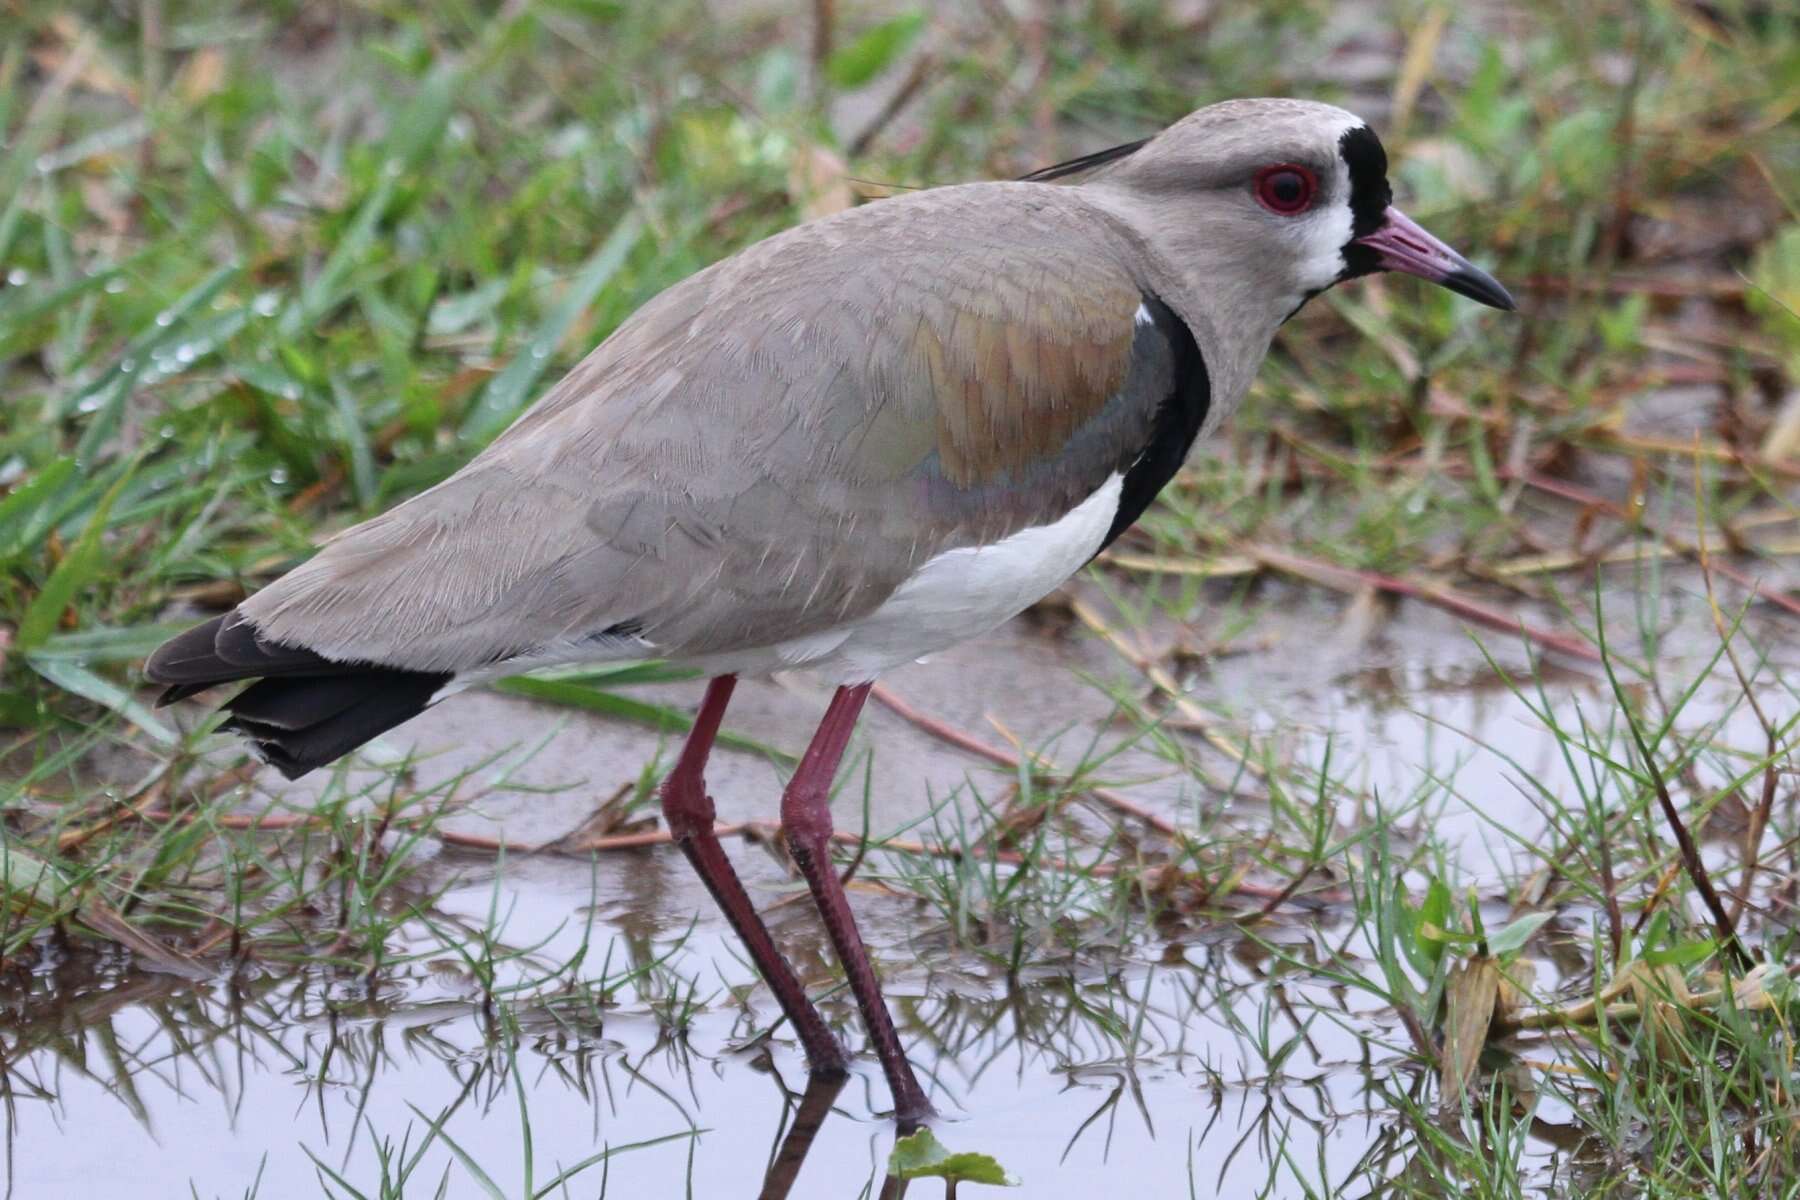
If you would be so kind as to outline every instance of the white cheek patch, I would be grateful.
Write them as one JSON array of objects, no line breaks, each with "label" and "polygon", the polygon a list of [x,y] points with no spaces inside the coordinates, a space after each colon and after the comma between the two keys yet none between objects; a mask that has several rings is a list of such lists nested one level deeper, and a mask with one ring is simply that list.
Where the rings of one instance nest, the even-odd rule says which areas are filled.
[{"label": "white cheek patch", "polygon": [[[1321,205],[1297,219],[1295,231],[1295,281],[1298,286],[1297,305],[1307,295],[1324,289],[1336,282],[1346,266],[1343,251],[1353,235],[1354,215],[1350,206],[1351,189],[1348,165],[1340,153],[1333,153],[1330,178],[1320,180],[1325,198]],[[1348,112],[1327,132],[1330,144],[1337,147],[1345,133],[1365,125],[1361,119]]]},{"label": "white cheek patch", "polygon": [[1353,233],[1353,214],[1349,204],[1350,187],[1347,167],[1340,158],[1335,164],[1332,180],[1325,190],[1326,202],[1299,219],[1296,278],[1304,293],[1324,289],[1336,281],[1346,265],[1342,252]]}]

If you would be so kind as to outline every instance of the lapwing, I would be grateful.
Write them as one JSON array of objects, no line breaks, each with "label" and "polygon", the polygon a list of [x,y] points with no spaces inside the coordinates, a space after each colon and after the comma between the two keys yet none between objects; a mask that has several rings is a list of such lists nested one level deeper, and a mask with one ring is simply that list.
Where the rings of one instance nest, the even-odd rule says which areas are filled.
[{"label": "lapwing", "polygon": [[169,640],[145,666],[165,705],[227,681],[255,680],[224,704],[231,728],[290,779],[330,763],[471,683],[550,665],[655,658],[695,666],[711,677],[689,736],[659,793],[668,828],[744,942],[818,1073],[842,1072],[846,1055],[768,933],[716,838],[704,766],[737,678],[802,668],[838,687],[781,800],[781,826],[853,990],[904,1126],[933,1111],[902,1049],[830,857],[829,787],[873,681],[885,671],[994,628],[1064,583],[1138,519],[1191,449],[1237,410],[1277,330],[1312,297],[1340,282],[1383,270],[1415,275],[1497,309],[1515,305],[1499,283],[1393,207],[1383,145],[1366,122],[1335,106],[1289,99],[1252,99],[1206,106],[1151,137],[1010,180],[933,188],[839,212],[774,235],[679,282],[643,306],[464,468],[437,486],[326,541],[315,555],[223,615]]}]

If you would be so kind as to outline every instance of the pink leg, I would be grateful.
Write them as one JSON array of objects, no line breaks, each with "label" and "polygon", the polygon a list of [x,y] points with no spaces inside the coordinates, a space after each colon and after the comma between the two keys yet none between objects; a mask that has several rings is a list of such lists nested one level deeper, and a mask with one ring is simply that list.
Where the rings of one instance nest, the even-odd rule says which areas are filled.
[{"label": "pink leg", "polygon": [[782,805],[782,823],[791,854],[810,887],[828,933],[854,993],[894,1096],[896,1116],[903,1128],[913,1128],[934,1112],[907,1061],[830,855],[832,821],[829,806],[831,784],[871,685],[839,687],[785,792]]},{"label": "pink leg", "polygon": [[805,990],[778,949],[753,906],[714,833],[715,808],[703,781],[704,767],[737,679],[731,674],[711,680],[692,729],[675,765],[660,788],[664,817],[673,840],[680,847],[742,941],[800,1039],[814,1074],[841,1074],[845,1064],[843,1050],[805,994]]}]

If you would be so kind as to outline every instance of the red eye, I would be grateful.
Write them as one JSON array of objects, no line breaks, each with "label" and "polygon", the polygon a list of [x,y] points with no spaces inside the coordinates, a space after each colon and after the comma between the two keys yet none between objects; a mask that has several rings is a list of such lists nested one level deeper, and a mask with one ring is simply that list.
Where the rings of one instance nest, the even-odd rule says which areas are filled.
[{"label": "red eye", "polygon": [[1303,212],[1312,204],[1317,188],[1316,178],[1309,169],[1301,165],[1284,163],[1263,168],[1255,175],[1254,192],[1257,199],[1265,208],[1280,215],[1291,216]]}]

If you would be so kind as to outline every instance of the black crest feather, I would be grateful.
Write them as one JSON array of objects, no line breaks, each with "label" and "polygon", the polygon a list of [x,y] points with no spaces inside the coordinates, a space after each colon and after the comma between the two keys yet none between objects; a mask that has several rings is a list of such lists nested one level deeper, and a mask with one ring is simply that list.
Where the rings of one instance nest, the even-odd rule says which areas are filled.
[{"label": "black crest feather", "polygon": [[1017,178],[1023,182],[1049,182],[1105,166],[1131,155],[1148,143],[1151,138],[1145,138],[1107,148],[1035,170]]}]

